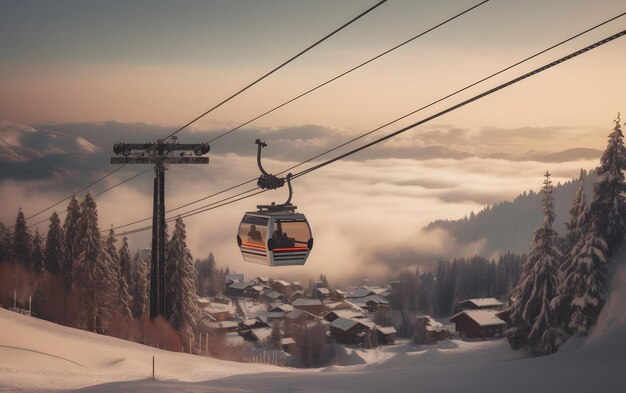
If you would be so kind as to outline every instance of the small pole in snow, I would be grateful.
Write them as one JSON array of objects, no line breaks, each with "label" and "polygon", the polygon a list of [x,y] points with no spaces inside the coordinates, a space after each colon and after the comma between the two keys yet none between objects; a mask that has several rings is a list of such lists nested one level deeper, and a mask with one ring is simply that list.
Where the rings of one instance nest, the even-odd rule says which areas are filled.
[{"label": "small pole in snow", "polygon": [[16,311],[16,290],[14,290],[14,304],[13,311]]},{"label": "small pole in snow", "polygon": [[33,315],[32,314],[32,296],[29,296],[29,316]]},{"label": "small pole in snow", "polygon": [[155,379],[155,357],[153,354],[152,361],[152,379]]},{"label": "small pole in snow", "polygon": [[189,354],[193,353],[192,352],[192,339],[190,336],[189,341]]}]

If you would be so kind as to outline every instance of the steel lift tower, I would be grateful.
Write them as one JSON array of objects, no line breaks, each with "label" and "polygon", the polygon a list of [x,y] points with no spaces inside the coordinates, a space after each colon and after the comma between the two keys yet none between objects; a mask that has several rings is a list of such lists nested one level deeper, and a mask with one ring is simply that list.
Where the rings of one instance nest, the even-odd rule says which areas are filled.
[{"label": "steel lift tower", "polygon": [[209,164],[209,157],[201,157],[211,149],[207,143],[191,144],[176,143],[176,137],[172,137],[173,143],[166,143],[159,139],[156,143],[119,143],[114,145],[113,150],[115,154],[122,157],[111,157],[110,164],[153,164],[155,168],[153,203],[152,231],[151,266],[150,275],[150,315],[151,319],[161,316],[165,317],[165,200],[165,176],[166,164]]}]

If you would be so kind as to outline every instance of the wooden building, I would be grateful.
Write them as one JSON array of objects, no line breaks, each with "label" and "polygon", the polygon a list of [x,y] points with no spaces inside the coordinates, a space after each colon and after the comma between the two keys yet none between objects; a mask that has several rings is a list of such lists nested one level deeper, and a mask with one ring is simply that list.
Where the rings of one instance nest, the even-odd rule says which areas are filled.
[{"label": "wooden building", "polygon": [[506,327],[506,322],[497,317],[497,311],[491,310],[465,310],[457,314],[450,318],[450,322],[456,323],[456,330],[461,337],[474,338],[480,338],[484,339],[496,336],[503,336],[504,330]]},{"label": "wooden building", "polygon": [[459,310],[467,310],[490,309],[500,309],[505,305],[496,298],[475,298],[473,299],[469,299],[459,302],[458,307]]},{"label": "wooden building", "polygon": [[341,317],[334,320],[330,323],[330,336],[339,343],[346,344],[361,344],[365,336],[372,333],[375,326],[373,323],[368,321],[344,318]]},{"label": "wooden building", "polygon": [[301,298],[293,301],[292,304],[294,308],[306,311],[315,315],[321,315],[323,310],[323,306],[321,300],[317,299]]}]

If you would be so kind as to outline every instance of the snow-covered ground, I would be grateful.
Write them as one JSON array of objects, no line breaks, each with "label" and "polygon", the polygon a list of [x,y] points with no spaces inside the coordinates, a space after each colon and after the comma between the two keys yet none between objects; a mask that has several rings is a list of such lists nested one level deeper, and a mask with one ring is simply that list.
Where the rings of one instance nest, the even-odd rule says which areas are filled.
[{"label": "snow-covered ground", "polygon": [[[533,392],[621,392],[626,384],[626,316],[623,311],[626,303],[626,257],[614,276],[611,294],[593,334],[587,340],[573,339],[555,355],[538,358],[526,358],[510,349],[504,340],[473,342],[454,340],[443,342],[435,346],[415,347],[406,342],[379,350],[366,351],[356,350],[350,354],[365,360],[366,364],[351,366],[334,366],[319,370],[293,370],[264,365],[235,363],[164,351],[57,325],[0,309],[0,391],[18,391],[59,390],[80,388],[85,392],[144,392],[167,391],[202,392],[394,392],[452,392],[461,391],[522,393]],[[150,379],[153,354],[156,358],[156,380]]]}]

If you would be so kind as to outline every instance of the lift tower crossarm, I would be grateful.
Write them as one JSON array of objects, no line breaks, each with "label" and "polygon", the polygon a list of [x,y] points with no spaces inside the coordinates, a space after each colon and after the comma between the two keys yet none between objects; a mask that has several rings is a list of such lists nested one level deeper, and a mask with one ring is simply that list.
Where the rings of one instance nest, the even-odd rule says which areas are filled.
[{"label": "lift tower crossarm", "polygon": [[159,316],[167,317],[165,310],[165,295],[166,291],[165,276],[165,197],[164,193],[166,164],[209,164],[209,158],[201,156],[209,152],[210,148],[207,143],[188,144],[170,143],[164,143],[160,140],[156,143],[116,143],[113,148],[114,153],[123,157],[111,157],[110,164],[155,164],[153,206],[152,241],[150,280],[150,317],[153,319]]}]

